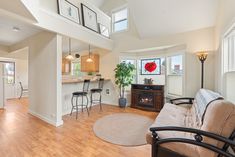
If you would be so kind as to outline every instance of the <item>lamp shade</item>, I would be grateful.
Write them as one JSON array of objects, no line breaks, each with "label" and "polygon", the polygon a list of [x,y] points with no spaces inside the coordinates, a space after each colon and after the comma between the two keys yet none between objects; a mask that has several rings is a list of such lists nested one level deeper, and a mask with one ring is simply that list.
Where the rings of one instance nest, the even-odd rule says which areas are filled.
[{"label": "lamp shade", "polygon": [[196,54],[198,57],[200,61],[205,61],[207,59],[208,53],[204,51],[200,51],[202,52],[197,52]]},{"label": "lamp shade", "polygon": [[67,60],[73,60],[74,58],[75,57],[70,54],[65,57]]},{"label": "lamp shade", "polygon": [[85,61],[88,62],[89,62],[89,63],[94,61],[92,59],[89,55],[89,58]]}]

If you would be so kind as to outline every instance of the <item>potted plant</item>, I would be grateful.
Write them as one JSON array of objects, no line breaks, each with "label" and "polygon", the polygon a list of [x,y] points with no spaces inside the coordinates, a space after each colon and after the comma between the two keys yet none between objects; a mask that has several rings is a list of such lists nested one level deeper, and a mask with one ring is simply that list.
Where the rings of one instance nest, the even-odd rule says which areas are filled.
[{"label": "potted plant", "polygon": [[132,83],[133,79],[133,72],[135,69],[134,65],[129,63],[121,62],[123,63],[118,64],[115,69],[114,72],[115,70],[115,82],[116,84],[119,88],[120,93],[119,96],[119,106],[122,107],[126,107],[127,100],[126,99],[124,96],[125,92],[125,87],[129,86]]}]

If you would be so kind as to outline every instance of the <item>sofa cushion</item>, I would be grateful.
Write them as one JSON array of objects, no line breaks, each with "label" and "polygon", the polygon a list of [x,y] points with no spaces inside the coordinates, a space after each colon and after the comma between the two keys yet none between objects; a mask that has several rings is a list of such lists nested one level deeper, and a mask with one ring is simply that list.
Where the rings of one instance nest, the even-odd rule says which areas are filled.
[{"label": "sofa cushion", "polygon": [[[228,138],[232,133],[235,129],[235,105],[229,102],[222,100],[219,100],[212,102],[208,107],[205,115],[204,122],[201,128],[201,130],[214,133]],[[200,147],[198,147],[198,150],[201,155],[201,156],[214,157],[216,156],[216,154],[212,152],[207,150]],[[204,138],[204,142],[206,142],[212,144],[221,148],[223,147],[223,143],[209,138]]]},{"label": "sofa cushion", "polygon": [[[175,126],[200,129],[205,131],[214,133],[225,137],[229,137],[235,128],[235,105],[229,102],[222,100],[217,100],[212,102],[208,107],[204,118],[204,122],[202,126],[198,125],[197,120],[198,120],[195,114],[195,103],[191,108],[187,108],[170,104],[165,104],[163,108],[160,113],[151,127]],[[192,157],[215,157],[218,155],[213,152],[198,146],[188,144],[180,143],[167,143],[160,146],[169,149],[185,156]],[[194,139],[194,134],[182,132],[172,131],[166,131],[162,132],[158,132],[158,136],[163,139],[166,138],[181,138]],[[210,144],[217,146],[221,148],[223,147],[223,143],[206,137],[204,137],[203,141]],[[151,144],[152,142],[152,137],[150,131],[147,135],[147,142]]]},{"label": "sofa cushion", "polygon": [[200,89],[197,93],[194,101],[196,102],[194,104],[195,106],[197,119],[201,120],[199,121],[202,126],[203,122],[204,116],[205,115],[207,108],[210,104],[211,103],[216,100],[223,99],[223,97],[219,94],[215,92],[208,90],[204,89]]},{"label": "sofa cushion", "polygon": [[[192,115],[191,111],[192,111],[190,108],[178,106],[173,104],[165,104],[159,115],[157,117],[155,121],[152,125],[151,127],[175,126],[182,127],[192,127],[194,124],[192,120]],[[188,156],[197,157],[198,155],[196,146],[191,145],[182,143],[169,143],[161,145],[163,147],[171,150],[183,155]],[[192,139],[194,138],[192,134],[190,133],[171,131],[165,131],[163,132],[158,132],[159,137],[162,138],[175,138],[173,137],[181,138],[187,138]],[[146,137],[147,142],[150,144],[152,143],[152,136],[150,132],[149,132]]]}]

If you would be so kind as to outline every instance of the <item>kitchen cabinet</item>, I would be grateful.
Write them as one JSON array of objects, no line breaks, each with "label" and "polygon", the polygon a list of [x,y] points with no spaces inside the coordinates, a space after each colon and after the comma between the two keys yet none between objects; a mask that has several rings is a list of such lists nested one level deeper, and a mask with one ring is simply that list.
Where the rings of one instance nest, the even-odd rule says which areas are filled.
[{"label": "kitchen cabinet", "polygon": [[87,60],[89,57],[89,55],[83,56],[81,58],[81,71],[84,72],[99,72],[99,55],[97,54],[93,54],[92,53],[91,58],[93,61],[94,62],[87,62]]},{"label": "kitchen cabinet", "polygon": [[67,58],[63,58],[62,61],[62,74],[67,74],[71,72],[71,61],[66,59]]}]

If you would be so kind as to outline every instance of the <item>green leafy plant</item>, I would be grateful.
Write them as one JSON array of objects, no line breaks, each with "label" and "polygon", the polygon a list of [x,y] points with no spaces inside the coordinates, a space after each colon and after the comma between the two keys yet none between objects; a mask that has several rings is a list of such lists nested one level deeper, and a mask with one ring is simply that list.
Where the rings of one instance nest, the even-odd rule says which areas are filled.
[{"label": "green leafy plant", "polygon": [[123,62],[119,64],[118,64],[115,69],[114,72],[115,70],[115,80],[116,86],[117,84],[120,90],[120,98],[124,98],[125,87],[129,86],[132,83],[133,79],[133,73],[135,69],[135,66],[132,64]]}]

